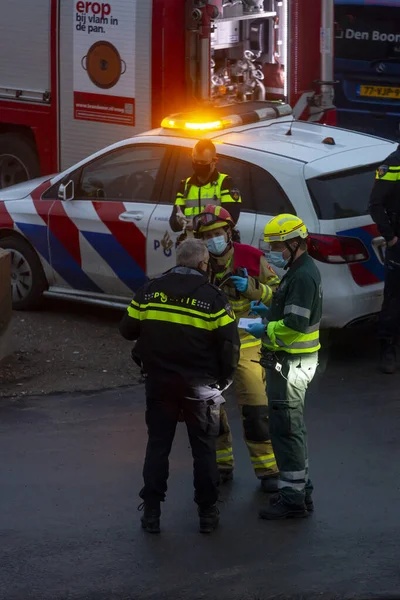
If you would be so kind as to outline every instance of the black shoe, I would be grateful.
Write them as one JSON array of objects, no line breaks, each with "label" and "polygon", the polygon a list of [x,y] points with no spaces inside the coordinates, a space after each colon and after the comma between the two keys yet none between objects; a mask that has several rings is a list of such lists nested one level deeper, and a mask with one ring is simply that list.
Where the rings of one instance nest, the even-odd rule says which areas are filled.
[{"label": "black shoe", "polygon": [[233,470],[220,470],[219,473],[220,479],[220,483],[223,484],[233,480]]},{"label": "black shoe", "polygon": [[200,520],[200,527],[199,529],[201,533],[210,533],[218,527],[219,521],[219,511],[216,505],[214,505],[207,507],[198,507],[198,513]]},{"label": "black shoe", "polygon": [[313,512],[314,510],[314,505],[313,500],[311,494],[307,494],[306,492],[305,501],[305,506],[308,512]]},{"label": "black shoe", "polygon": [[382,372],[386,374],[393,374],[396,369],[396,348],[394,344],[387,343],[382,346],[380,366]]},{"label": "black shoe", "polygon": [[259,517],[263,519],[272,520],[278,520],[290,518],[303,518],[308,516],[308,512],[304,504],[300,506],[294,505],[289,505],[283,502],[282,498],[278,493],[276,496],[271,498],[268,506],[266,508],[259,510]]},{"label": "black shoe", "polygon": [[147,504],[146,502],[142,502],[138,507],[139,511],[143,510],[145,512],[141,518],[141,524],[143,529],[150,533],[160,533],[160,514],[161,516],[160,504]]},{"label": "black shoe", "polygon": [[276,493],[278,490],[278,485],[279,479],[277,476],[267,477],[261,479],[261,488],[262,492],[267,493]]}]

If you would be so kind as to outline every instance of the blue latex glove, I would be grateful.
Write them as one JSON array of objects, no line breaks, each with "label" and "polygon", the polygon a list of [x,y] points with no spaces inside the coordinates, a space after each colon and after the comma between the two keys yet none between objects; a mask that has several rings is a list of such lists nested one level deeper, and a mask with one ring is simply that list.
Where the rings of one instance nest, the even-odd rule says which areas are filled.
[{"label": "blue latex glove", "polygon": [[246,291],[248,287],[248,276],[247,269],[244,269],[245,275],[245,277],[242,277],[234,275],[230,278],[234,284],[235,288],[240,292],[242,293]]},{"label": "blue latex glove", "polygon": [[267,306],[262,303],[258,303],[258,301],[252,301],[251,304],[251,310],[249,314],[249,315],[253,315],[260,316],[260,317],[268,319],[269,318],[270,310]]},{"label": "blue latex glove", "polygon": [[258,339],[262,338],[266,331],[266,325],[262,323],[251,323],[253,324],[249,324],[245,331],[253,336]]}]

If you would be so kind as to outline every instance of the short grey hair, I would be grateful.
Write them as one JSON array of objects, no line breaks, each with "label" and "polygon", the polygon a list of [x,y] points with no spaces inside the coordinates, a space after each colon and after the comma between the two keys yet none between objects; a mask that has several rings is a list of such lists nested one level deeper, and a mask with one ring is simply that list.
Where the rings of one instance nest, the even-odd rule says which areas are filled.
[{"label": "short grey hair", "polygon": [[180,266],[197,269],[199,264],[208,260],[209,256],[207,248],[202,240],[193,238],[189,238],[182,242],[178,247],[176,251],[177,266]]}]

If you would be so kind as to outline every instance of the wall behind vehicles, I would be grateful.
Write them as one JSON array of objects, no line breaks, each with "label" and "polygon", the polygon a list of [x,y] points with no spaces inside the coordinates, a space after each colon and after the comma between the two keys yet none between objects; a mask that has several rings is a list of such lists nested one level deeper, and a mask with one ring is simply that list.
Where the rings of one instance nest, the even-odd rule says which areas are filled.
[{"label": "wall behind vehicles", "polygon": [[11,292],[10,267],[10,254],[0,249],[0,362],[11,353],[12,349],[11,344],[11,330],[10,326],[12,313]]},{"label": "wall behind vehicles", "polygon": [[[74,88],[77,78],[73,71],[82,69],[82,64],[73,55],[75,22],[74,17],[76,2],[72,0],[60,2],[60,89],[60,170],[65,169],[96,151],[112,143],[132,136],[151,127],[151,58],[152,0],[124,0],[123,4],[129,18],[126,22],[131,24],[133,12],[134,29],[132,32],[124,23],[119,13],[119,35],[125,37],[127,42],[134,40],[134,56],[125,58],[130,62],[129,66],[134,65],[134,73],[129,73],[132,83],[132,95],[134,99],[134,108],[135,126],[131,126],[85,120],[75,120],[74,115]],[[101,88],[97,93],[101,96]],[[112,6],[112,0],[108,3]]]}]

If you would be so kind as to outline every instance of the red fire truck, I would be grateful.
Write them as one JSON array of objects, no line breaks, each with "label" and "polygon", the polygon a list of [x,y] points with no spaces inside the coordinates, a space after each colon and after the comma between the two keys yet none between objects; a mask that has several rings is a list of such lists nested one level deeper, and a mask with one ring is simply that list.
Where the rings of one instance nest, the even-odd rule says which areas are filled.
[{"label": "red fire truck", "polygon": [[252,100],[283,100],[292,105],[296,118],[331,121],[334,117],[332,85],[332,54],[333,0],[34,0],[13,0],[2,13],[0,23],[0,188],[40,175],[46,175],[67,167],[104,146],[159,125],[165,115],[211,103],[222,104]]}]

